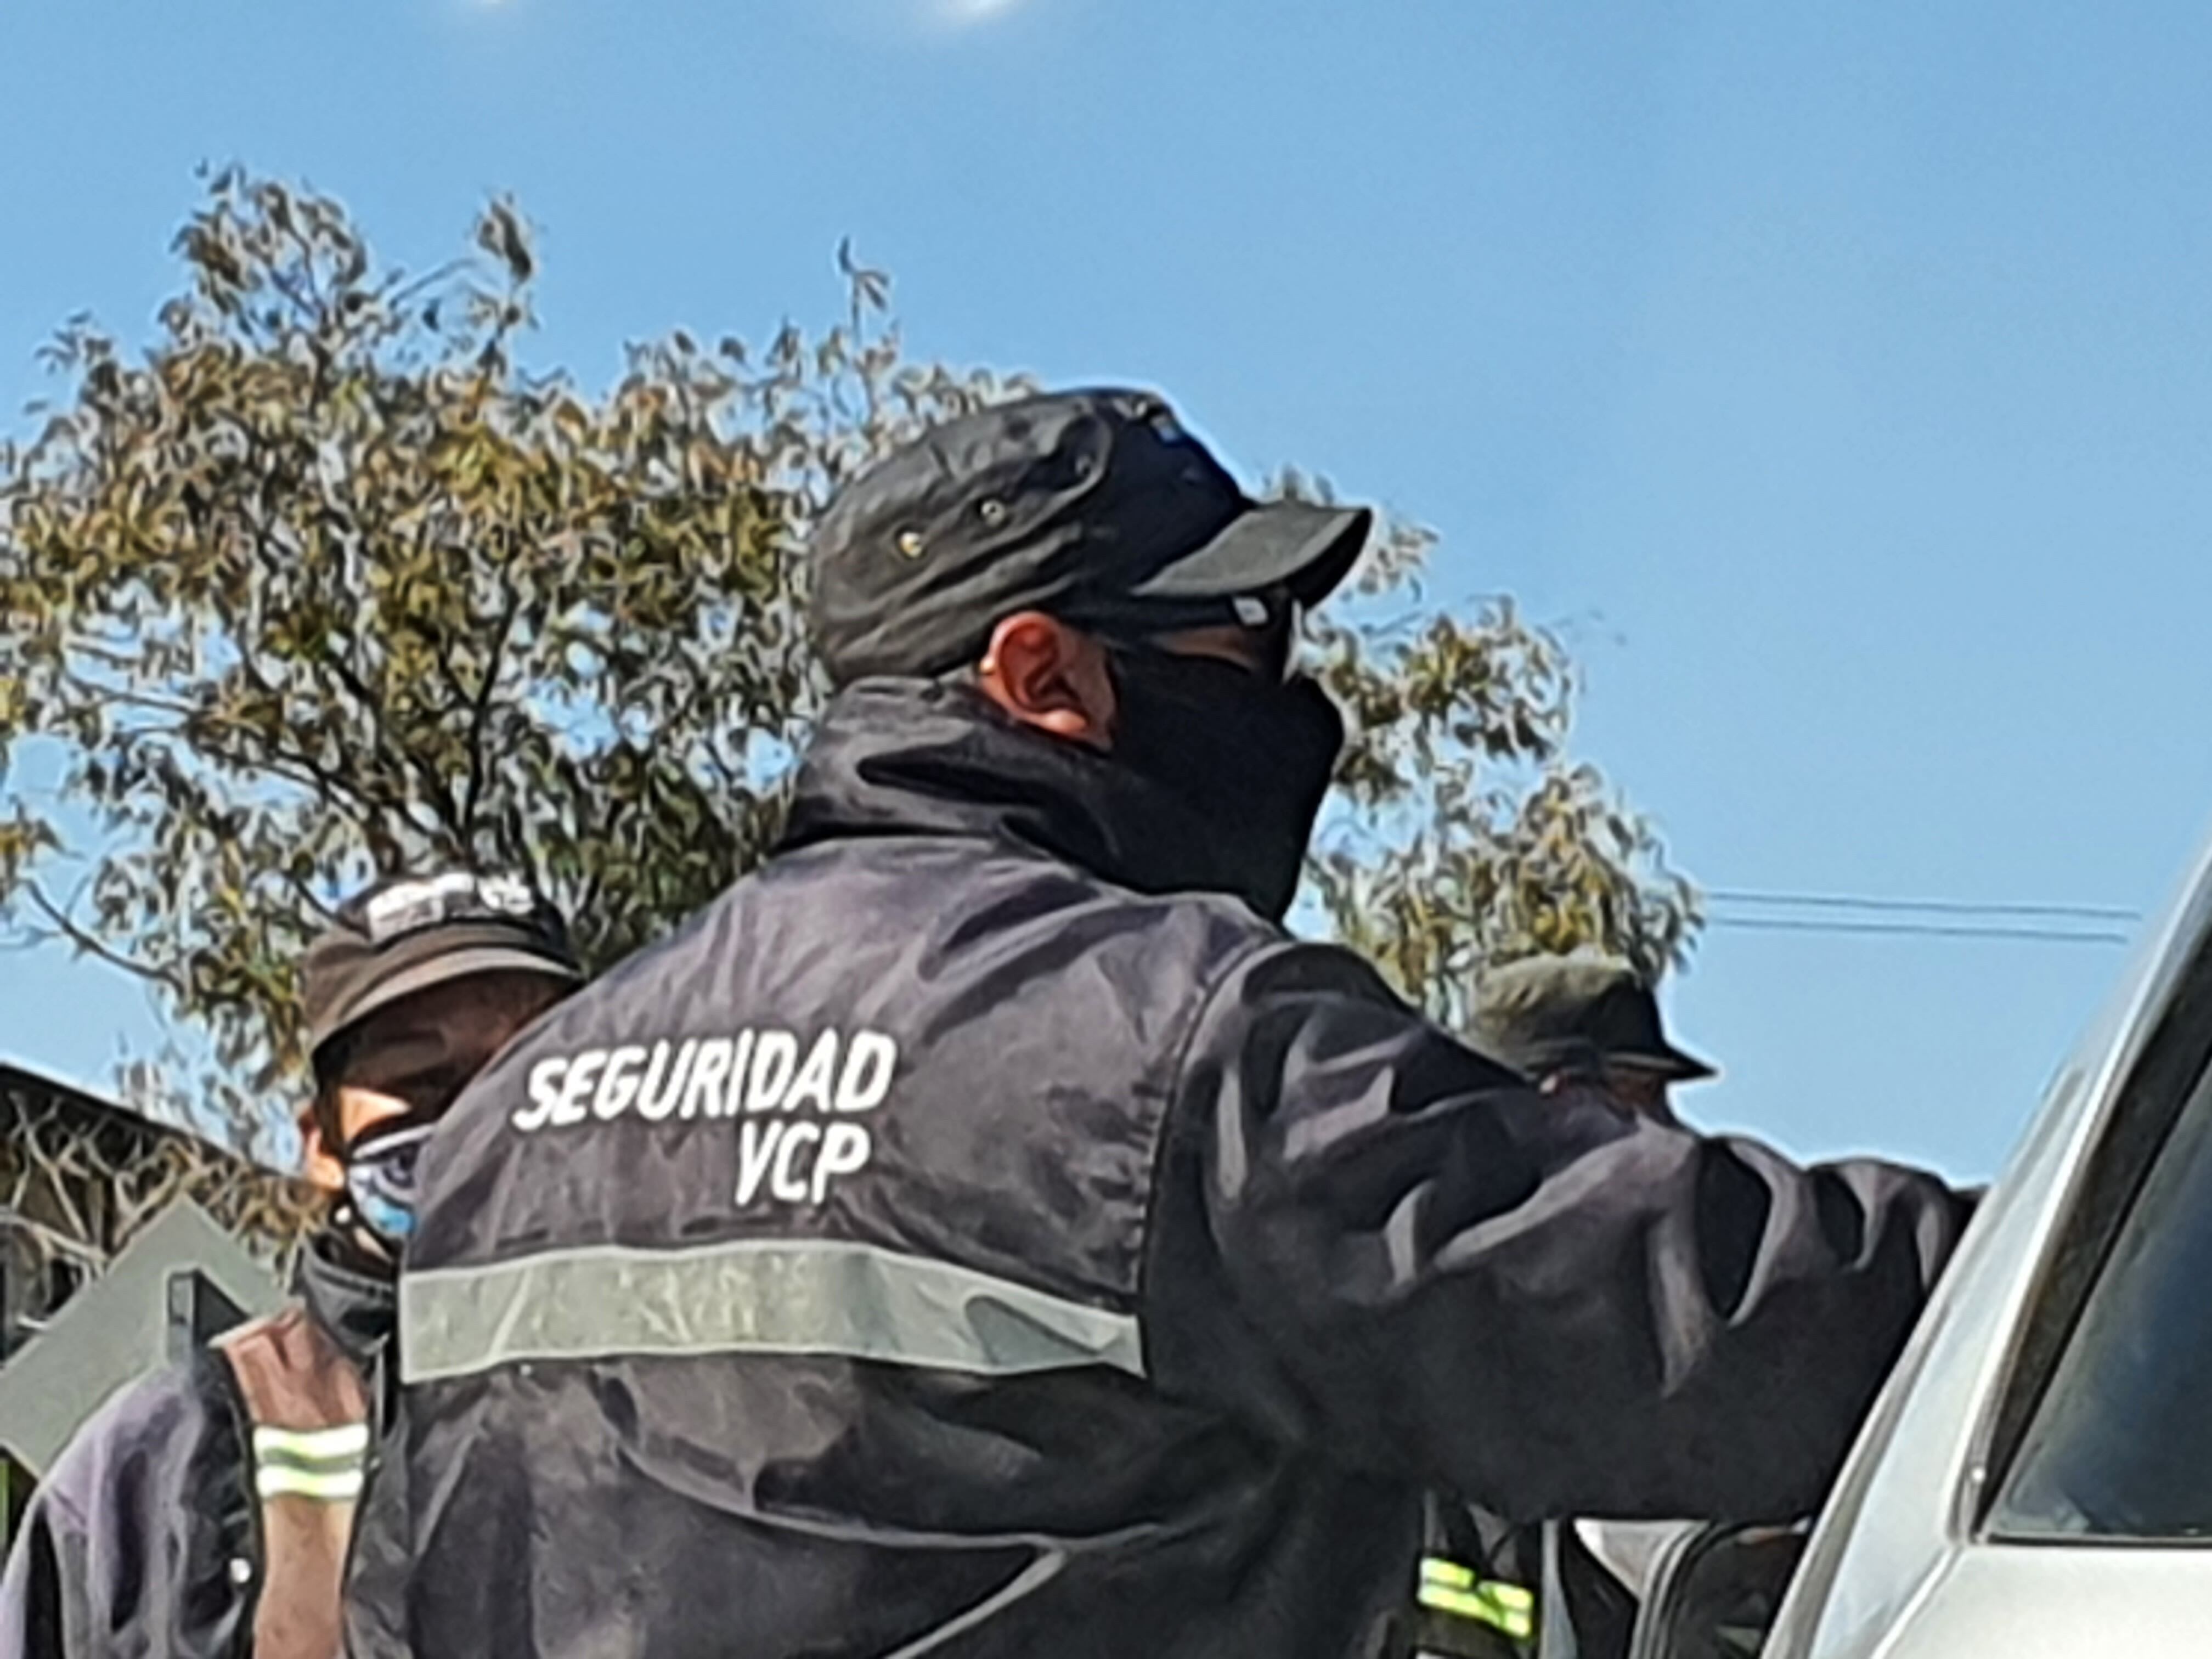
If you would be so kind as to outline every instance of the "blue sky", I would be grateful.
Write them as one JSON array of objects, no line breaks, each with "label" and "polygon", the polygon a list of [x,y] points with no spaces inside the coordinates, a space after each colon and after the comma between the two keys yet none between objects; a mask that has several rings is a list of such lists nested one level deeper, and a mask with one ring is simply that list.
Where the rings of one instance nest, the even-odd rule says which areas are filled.
[{"label": "blue sky", "polygon": [[[9,0],[0,28],[0,410],[38,395],[34,345],[78,308],[135,338],[177,277],[166,248],[204,158],[307,179],[346,200],[387,256],[420,267],[452,252],[487,193],[512,190],[542,229],[541,359],[604,381],[623,342],[678,326],[756,334],[833,312],[839,237],[894,272],[912,343],[933,357],[1160,386],[1248,471],[1295,461],[1440,529],[1443,597],[1510,592],[1571,639],[1588,679],[1577,744],[1660,820],[1681,864],[1711,887],[2159,907],[2193,852],[2212,805],[2211,657],[2212,396],[2212,10],[2195,6],[1843,3],[1512,5],[1462,0],[1326,5],[1298,0],[289,1]],[[2112,947],[1715,931],[1671,994],[1679,1033],[1729,1073],[1683,1103],[1807,1153],[1875,1148],[1979,1173],[2003,1155],[2050,1072],[2123,965]],[[0,960],[0,1052],[91,1079],[157,1029],[136,991],[44,951]]]}]

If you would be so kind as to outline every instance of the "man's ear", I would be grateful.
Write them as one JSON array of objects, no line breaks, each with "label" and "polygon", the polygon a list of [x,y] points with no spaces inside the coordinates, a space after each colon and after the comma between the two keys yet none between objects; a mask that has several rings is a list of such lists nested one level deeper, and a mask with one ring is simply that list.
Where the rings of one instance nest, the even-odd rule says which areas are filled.
[{"label": "man's ear", "polygon": [[327,1192],[340,1192],[344,1187],[344,1166],[331,1152],[325,1139],[316,1110],[311,1106],[298,1115],[296,1125],[301,1145],[301,1164],[303,1175],[309,1183]]},{"label": "man's ear", "polygon": [[996,627],[975,677],[979,687],[990,700],[1013,719],[1060,738],[1103,750],[1110,748],[1115,708],[1113,681],[1103,647],[1092,637],[1043,612],[1024,611],[1004,619]]}]

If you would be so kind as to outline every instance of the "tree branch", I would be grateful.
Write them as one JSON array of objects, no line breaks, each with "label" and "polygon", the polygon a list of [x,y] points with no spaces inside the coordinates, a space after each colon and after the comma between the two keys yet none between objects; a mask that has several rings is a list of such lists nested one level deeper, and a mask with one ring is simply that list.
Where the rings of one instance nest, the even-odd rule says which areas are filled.
[{"label": "tree branch", "polygon": [[34,882],[25,881],[21,889],[36,908],[44,915],[58,933],[81,951],[164,988],[182,998],[185,987],[173,973],[146,964],[117,951],[56,905]]},{"label": "tree branch", "polygon": [[441,830],[451,836],[462,833],[452,816],[450,804],[443,801],[444,782],[428,763],[403,745],[395,744],[389,739],[381,703],[351,665],[335,651],[326,653],[325,659],[342,686],[367,713],[374,731],[374,745],[404,770],[413,773],[424,793],[423,801],[407,803],[403,813],[418,830],[422,827],[412,819],[413,810],[417,804],[428,805],[436,822],[429,835]]},{"label": "tree branch", "polygon": [[508,640],[520,610],[520,599],[511,582],[507,585],[508,602],[490,649],[485,670],[474,702],[469,736],[470,769],[461,812],[464,836],[471,839],[486,771],[485,738],[487,725]]},{"label": "tree branch", "polygon": [[296,875],[287,874],[287,884],[307,908],[326,924],[334,923],[337,919],[336,910],[317,896],[311,886],[303,879]]},{"label": "tree branch", "polygon": [[185,739],[213,760],[243,772],[266,772],[324,796],[346,798],[370,811],[406,813],[407,803],[377,795],[343,775],[327,769],[310,757],[271,740],[264,740],[258,754],[228,753],[210,740],[215,734],[211,731],[197,738]]},{"label": "tree branch", "polygon": [[[73,690],[89,700],[173,716],[181,720],[191,720],[202,713],[191,704],[149,694],[100,684],[66,670],[64,677]],[[180,729],[173,728],[141,728],[156,732]]]}]

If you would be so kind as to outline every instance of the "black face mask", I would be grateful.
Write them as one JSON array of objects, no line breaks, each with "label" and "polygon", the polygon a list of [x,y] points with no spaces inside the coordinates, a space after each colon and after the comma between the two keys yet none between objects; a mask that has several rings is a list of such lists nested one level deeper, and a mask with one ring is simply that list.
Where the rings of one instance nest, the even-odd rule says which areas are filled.
[{"label": "black face mask", "polygon": [[1341,716],[1322,688],[1309,678],[1273,684],[1226,661],[1117,647],[1112,655],[1118,704],[1112,751],[1116,760],[1175,796],[1211,834],[1213,884],[1242,898],[1259,914],[1279,921],[1295,896],[1306,849],[1345,735]]}]

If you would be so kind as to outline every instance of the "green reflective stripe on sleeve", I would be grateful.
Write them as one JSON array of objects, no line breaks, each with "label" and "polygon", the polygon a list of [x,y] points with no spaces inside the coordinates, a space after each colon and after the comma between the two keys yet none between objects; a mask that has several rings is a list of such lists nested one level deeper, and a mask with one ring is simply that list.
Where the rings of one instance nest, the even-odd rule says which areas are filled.
[{"label": "green reflective stripe on sleeve", "polygon": [[291,1430],[256,1425],[252,1434],[255,1488],[259,1497],[296,1496],[324,1502],[350,1502],[359,1498],[370,1437],[365,1423],[319,1430]]},{"label": "green reflective stripe on sleeve", "polygon": [[684,1357],[733,1354],[830,1355],[993,1376],[1101,1365],[1145,1375],[1138,1319],[955,1264],[868,1245],[820,1240],[748,1240],[665,1251],[603,1245],[553,1251],[488,1266],[429,1269],[403,1276],[399,1292],[403,1380],[416,1383],[465,1376],[519,1362],[592,1359],[625,1355]]},{"label": "green reflective stripe on sleeve", "polygon": [[369,1436],[366,1422],[319,1430],[289,1430],[258,1424],[252,1429],[252,1446],[256,1456],[281,1458],[304,1464],[358,1462],[368,1452]]},{"label": "green reflective stripe on sleeve", "polygon": [[264,1498],[284,1495],[299,1496],[318,1501],[335,1503],[357,1501],[363,1486],[363,1471],[359,1468],[325,1474],[280,1464],[265,1464],[256,1469],[256,1493]]},{"label": "green reflective stripe on sleeve", "polygon": [[1504,1605],[1488,1592],[1496,1587],[1484,1585],[1473,1591],[1460,1591],[1425,1584],[1419,1593],[1419,1604],[1431,1609],[1486,1625],[1516,1641],[1530,1640],[1535,1632],[1533,1610]]},{"label": "green reflective stripe on sleeve", "polygon": [[1417,1600],[1424,1607],[1487,1625],[1516,1642],[1532,1639],[1535,1627],[1535,1597],[1528,1589],[1501,1581],[1478,1581],[1471,1569],[1444,1559],[1431,1557],[1422,1560]]}]

